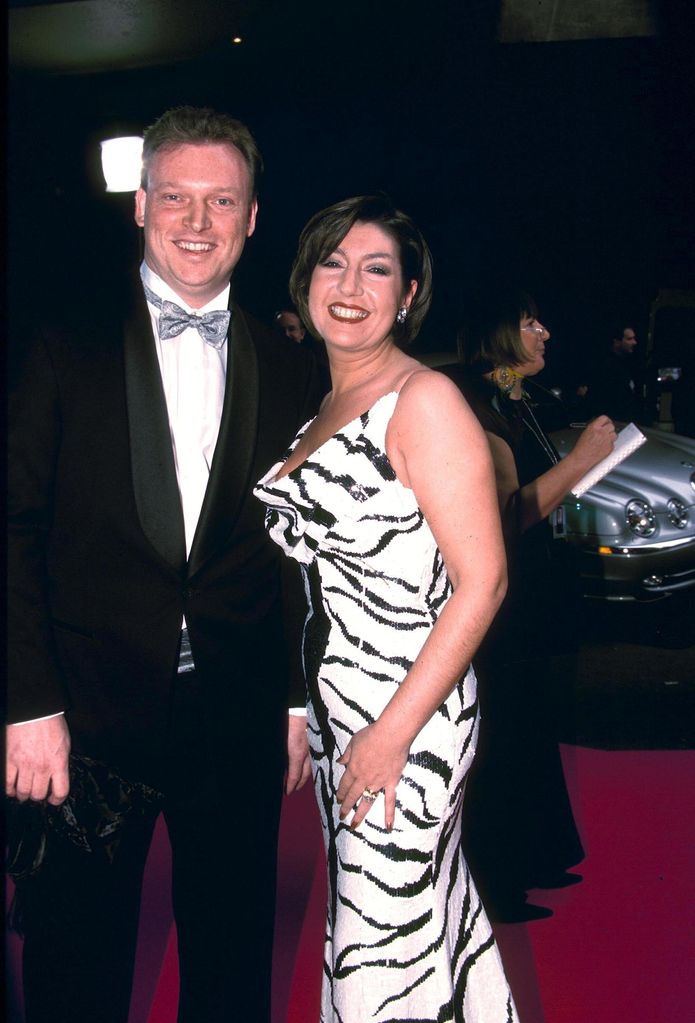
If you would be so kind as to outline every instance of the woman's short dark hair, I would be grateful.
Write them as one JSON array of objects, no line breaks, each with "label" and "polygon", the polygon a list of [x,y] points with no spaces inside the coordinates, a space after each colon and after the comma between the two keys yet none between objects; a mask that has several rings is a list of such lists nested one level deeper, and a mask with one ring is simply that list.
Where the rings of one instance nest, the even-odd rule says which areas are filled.
[{"label": "woman's short dark hair", "polygon": [[398,248],[400,267],[405,289],[413,279],[417,282],[417,289],[404,324],[393,323],[392,336],[397,344],[405,345],[415,339],[430,305],[432,290],[432,260],[428,245],[413,221],[404,213],[396,208],[386,195],[352,197],[346,199],[316,213],[305,226],[299,238],[298,250],[291,273],[289,289],[301,319],[315,336],[319,336],[309,314],[308,301],[311,278],[316,265],[332,253],[356,223],[372,223],[377,225],[394,239]]},{"label": "woman's short dark hair", "polygon": [[528,354],[523,347],[520,331],[520,323],[525,318],[538,318],[538,309],[532,297],[523,290],[515,288],[501,288],[480,293],[467,304],[462,325],[458,335],[459,357],[464,364],[483,372],[488,372],[499,366],[519,366],[528,360]]},{"label": "woman's short dark hair", "polygon": [[263,169],[262,157],[255,141],[248,128],[241,122],[225,114],[212,109],[189,106],[180,106],[167,111],[145,131],[143,148],[141,186],[146,191],[149,170],[153,156],[158,152],[182,145],[217,144],[221,143],[234,146],[242,155],[249,169],[251,182],[251,195],[255,197],[257,190],[257,181]]}]

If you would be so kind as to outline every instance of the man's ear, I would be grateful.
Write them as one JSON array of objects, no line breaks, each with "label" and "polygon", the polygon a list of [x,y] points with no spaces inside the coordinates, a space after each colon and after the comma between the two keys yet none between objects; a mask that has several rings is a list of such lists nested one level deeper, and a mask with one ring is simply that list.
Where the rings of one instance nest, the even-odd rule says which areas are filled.
[{"label": "man's ear", "polygon": [[135,204],[134,217],[136,224],[140,227],[144,227],[144,222],[146,202],[146,191],[141,187],[135,192]]},{"label": "man's ear", "polygon": [[255,196],[250,203],[246,236],[250,238],[255,229],[258,210],[258,201]]}]

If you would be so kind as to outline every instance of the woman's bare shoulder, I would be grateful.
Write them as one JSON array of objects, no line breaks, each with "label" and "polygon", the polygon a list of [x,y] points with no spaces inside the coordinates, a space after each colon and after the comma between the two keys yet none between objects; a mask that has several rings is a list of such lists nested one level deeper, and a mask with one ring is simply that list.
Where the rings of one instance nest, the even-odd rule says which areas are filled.
[{"label": "woman's bare shoulder", "polygon": [[397,409],[406,414],[415,410],[423,411],[429,407],[438,416],[446,411],[468,412],[469,407],[460,390],[448,377],[436,370],[420,365],[409,374],[400,388]]}]

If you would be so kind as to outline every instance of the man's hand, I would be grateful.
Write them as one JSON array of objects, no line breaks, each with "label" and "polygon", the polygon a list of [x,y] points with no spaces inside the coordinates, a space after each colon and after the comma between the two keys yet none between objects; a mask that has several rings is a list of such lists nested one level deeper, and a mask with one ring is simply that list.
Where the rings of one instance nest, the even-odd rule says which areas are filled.
[{"label": "man's hand", "polygon": [[289,794],[302,788],[311,775],[311,767],[307,734],[307,723],[305,715],[288,715],[288,766],[285,783],[285,793]]},{"label": "man's hand", "polygon": [[6,765],[6,794],[23,802],[28,799],[40,801],[46,798],[51,805],[60,805],[66,798],[69,792],[68,756],[70,749],[70,736],[65,718],[63,714],[45,720],[7,726]]}]

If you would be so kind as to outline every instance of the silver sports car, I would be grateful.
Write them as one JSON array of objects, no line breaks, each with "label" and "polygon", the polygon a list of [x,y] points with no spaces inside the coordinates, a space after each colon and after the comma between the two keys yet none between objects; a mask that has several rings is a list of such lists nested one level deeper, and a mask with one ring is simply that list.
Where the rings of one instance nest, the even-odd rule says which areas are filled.
[{"label": "silver sports car", "polygon": [[[586,595],[618,600],[646,600],[660,598],[695,586],[695,440],[641,426],[648,441],[578,499],[569,494],[563,503],[565,539],[579,549],[583,588]],[[579,429],[568,428],[551,434],[553,440],[562,457],[570,451],[580,433]]]}]

